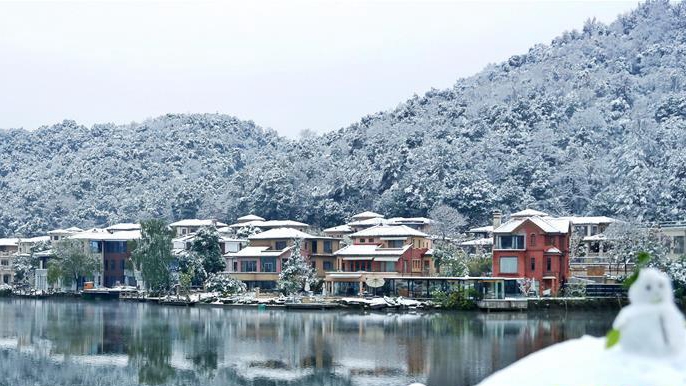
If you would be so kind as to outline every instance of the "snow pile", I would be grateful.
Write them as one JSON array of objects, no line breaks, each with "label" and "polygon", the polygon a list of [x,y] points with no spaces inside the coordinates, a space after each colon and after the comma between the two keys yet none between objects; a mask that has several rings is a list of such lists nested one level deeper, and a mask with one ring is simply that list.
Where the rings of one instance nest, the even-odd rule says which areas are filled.
[{"label": "snow pile", "polygon": [[599,385],[608,386],[651,385],[686,385],[686,324],[683,316],[674,304],[673,291],[669,277],[664,273],[652,268],[641,269],[638,277],[629,290],[630,305],[622,309],[613,323],[613,329],[606,338],[584,337],[555,345],[535,353],[496,373],[482,382],[481,386],[496,385],[524,385],[528,386],[543,385]]},{"label": "snow pile", "polygon": [[605,338],[584,337],[557,344],[532,354],[485,379],[479,386],[525,385],[530,386],[576,386],[580,385],[627,386],[642,385],[663,386],[686,385],[686,352],[668,359],[648,357],[627,353],[618,346],[605,350]]}]

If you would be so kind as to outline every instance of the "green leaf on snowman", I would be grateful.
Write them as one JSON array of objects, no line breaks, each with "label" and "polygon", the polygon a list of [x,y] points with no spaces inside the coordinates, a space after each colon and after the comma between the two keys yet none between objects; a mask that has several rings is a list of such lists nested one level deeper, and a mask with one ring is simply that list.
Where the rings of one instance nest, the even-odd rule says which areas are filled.
[{"label": "green leaf on snowman", "polygon": [[611,329],[606,336],[606,343],[605,348],[608,349],[612,347],[618,343],[620,339],[620,331],[616,329]]}]

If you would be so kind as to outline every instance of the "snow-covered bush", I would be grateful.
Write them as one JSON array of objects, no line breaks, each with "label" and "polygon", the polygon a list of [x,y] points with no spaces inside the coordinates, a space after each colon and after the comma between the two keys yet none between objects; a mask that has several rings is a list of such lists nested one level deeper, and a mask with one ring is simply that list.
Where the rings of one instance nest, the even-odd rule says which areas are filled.
[{"label": "snow-covered bush", "polygon": [[2,283],[4,284],[0,284],[0,296],[7,296],[11,294],[12,292],[12,287],[9,285]]},{"label": "snow-covered bush", "polygon": [[232,278],[227,275],[221,274],[215,274],[210,276],[206,283],[206,290],[210,292],[218,292],[225,296],[244,293],[247,291],[247,287],[245,283],[239,280]]}]

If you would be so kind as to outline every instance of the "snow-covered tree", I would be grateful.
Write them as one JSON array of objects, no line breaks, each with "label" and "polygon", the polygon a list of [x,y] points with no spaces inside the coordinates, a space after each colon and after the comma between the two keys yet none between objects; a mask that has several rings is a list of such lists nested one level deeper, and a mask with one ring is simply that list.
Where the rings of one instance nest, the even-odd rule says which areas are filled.
[{"label": "snow-covered tree", "polygon": [[189,252],[199,259],[202,263],[204,270],[207,274],[211,274],[224,271],[226,267],[226,263],[222,255],[219,240],[219,234],[214,226],[203,227],[196,233],[191,245]]},{"label": "snow-covered tree", "polygon": [[197,286],[202,285],[208,277],[208,273],[205,269],[201,255],[192,250],[190,251],[182,251],[177,256],[179,273],[182,275],[186,275],[190,280],[190,284]]},{"label": "snow-covered tree", "polygon": [[59,271],[61,275],[62,282],[67,285],[74,283],[79,283],[80,279],[91,277],[97,273],[102,272],[103,268],[103,262],[99,255],[87,252],[81,240],[65,239],[56,243],[53,250],[56,257],[51,263],[59,267]]},{"label": "snow-covered tree", "polygon": [[225,274],[214,274],[209,277],[206,283],[206,290],[212,292],[219,292],[222,296],[226,296],[244,293],[247,291],[247,287],[245,283],[239,280],[232,278]]},{"label": "snow-covered tree", "polygon": [[432,233],[440,237],[444,240],[449,238],[452,239],[456,238],[462,233],[463,229],[467,223],[467,219],[457,210],[447,205],[442,204],[435,206],[429,213],[429,217],[434,221],[431,225]]},{"label": "snow-covered tree", "polygon": [[623,270],[625,276],[629,274],[628,266],[637,264],[639,255],[642,252],[649,254],[653,260],[658,261],[663,260],[667,254],[667,240],[664,235],[657,229],[627,222],[618,222],[610,225],[605,232],[606,242],[609,247],[607,254],[618,271]]},{"label": "snow-covered tree", "polygon": [[306,284],[314,285],[317,280],[315,271],[303,255],[301,250],[302,240],[294,239],[291,254],[288,259],[284,262],[277,283],[277,289],[281,292],[287,295],[295,294],[305,289]]},{"label": "snow-covered tree", "polygon": [[141,222],[141,239],[136,243],[136,247],[132,253],[132,260],[136,268],[140,271],[146,287],[150,291],[154,293],[164,293],[170,290],[172,283],[171,267],[174,259],[172,252],[172,233],[163,220],[148,220]]}]

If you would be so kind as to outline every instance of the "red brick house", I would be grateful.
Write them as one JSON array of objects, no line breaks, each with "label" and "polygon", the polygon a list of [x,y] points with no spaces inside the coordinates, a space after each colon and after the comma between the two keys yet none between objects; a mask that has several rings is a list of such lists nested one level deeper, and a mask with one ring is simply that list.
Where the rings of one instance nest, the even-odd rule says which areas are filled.
[{"label": "red brick house", "polygon": [[534,287],[540,295],[547,294],[556,295],[561,287],[570,277],[569,253],[572,228],[570,220],[551,217],[545,213],[528,209],[523,211],[512,214],[510,220],[501,225],[499,212],[494,213],[493,276],[502,277],[531,278],[535,281]]}]

